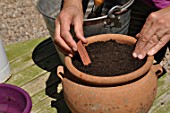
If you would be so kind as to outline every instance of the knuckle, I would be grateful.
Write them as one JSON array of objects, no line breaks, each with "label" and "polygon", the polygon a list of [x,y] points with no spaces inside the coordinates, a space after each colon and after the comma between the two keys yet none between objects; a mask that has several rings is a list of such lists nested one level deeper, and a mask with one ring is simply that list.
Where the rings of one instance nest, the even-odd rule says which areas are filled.
[{"label": "knuckle", "polygon": [[149,13],[148,20],[152,21],[150,20],[157,20],[158,18],[157,14],[155,12],[152,12],[150,15]]},{"label": "knuckle", "polygon": [[58,18],[60,22],[63,18],[64,17],[63,14],[60,14],[58,17]]},{"label": "knuckle", "polygon": [[61,20],[62,20],[64,16],[64,13],[60,13],[58,17],[60,21]]},{"label": "knuckle", "polygon": [[149,38],[145,35],[142,35],[141,40],[143,42],[148,42]]},{"label": "knuckle", "polygon": [[61,12],[58,16],[59,20],[61,21],[67,18],[68,18],[68,14],[62,11]]},{"label": "knuckle", "polygon": [[169,29],[170,29],[170,24],[168,24],[165,22],[164,21],[164,25],[163,29],[166,29],[164,28]]},{"label": "knuckle", "polygon": [[83,35],[83,30],[82,29],[80,30],[75,30],[75,33],[76,37],[82,37]]},{"label": "knuckle", "polygon": [[141,48],[140,47],[136,47],[134,51],[138,54],[139,52],[140,54]]},{"label": "knuckle", "polygon": [[160,25],[165,24],[165,20],[161,19],[159,19],[158,21],[158,25],[159,23]]},{"label": "knuckle", "polygon": [[60,32],[61,37],[65,38],[66,36],[66,32],[64,30]]},{"label": "knuckle", "polygon": [[140,42],[137,42],[135,49],[135,52],[138,53],[139,53],[139,51],[144,47],[140,45]]},{"label": "knuckle", "polygon": [[161,45],[166,45],[167,42],[162,40],[160,40],[158,44],[158,45],[163,46]]},{"label": "knuckle", "polygon": [[153,39],[150,39],[148,43],[152,45],[158,44],[157,43],[158,41],[157,40],[152,38]]},{"label": "knuckle", "polygon": [[168,29],[165,31],[170,31],[170,26],[169,22],[164,21],[164,22],[161,27],[163,28],[161,29]]},{"label": "knuckle", "polygon": [[55,37],[54,40],[54,41],[57,45],[59,43],[58,38],[59,37]]}]

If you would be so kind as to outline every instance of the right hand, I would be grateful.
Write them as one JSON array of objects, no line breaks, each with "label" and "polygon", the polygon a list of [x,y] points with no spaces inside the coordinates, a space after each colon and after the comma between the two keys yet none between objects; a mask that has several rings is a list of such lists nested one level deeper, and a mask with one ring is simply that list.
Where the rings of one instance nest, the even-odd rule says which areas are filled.
[{"label": "right hand", "polygon": [[170,6],[167,7],[162,9],[151,13],[146,20],[146,21],[141,31],[135,36],[139,39],[138,40],[136,44],[135,51],[134,49],[133,56],[136,58],[143,59],[146,55],[150,55],[148,56],[154,55],[170,41],[170,22],[169,24],[170,16]]},{"label": "right hand", "polygon": [[55,23],[56,29],[55,27],[55,32],[54,41],[60,51],[65,54],[70,56],[71,57],[73,56],[75,51],[77,51],[77,45],[70,32],[70,28],[72,24],[73,25],[75,34],[78,39],[82,41],[82,43],[87,43],[87,41],[84,37],[83,28],[83,19],[84,15],[83,13],[81,0],[65,0],[63,7],[58,17],[56,18]]}]

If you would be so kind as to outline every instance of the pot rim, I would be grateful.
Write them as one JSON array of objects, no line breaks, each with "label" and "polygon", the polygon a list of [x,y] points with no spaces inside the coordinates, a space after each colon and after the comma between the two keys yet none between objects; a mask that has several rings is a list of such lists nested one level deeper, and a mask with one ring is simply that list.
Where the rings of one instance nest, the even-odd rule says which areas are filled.
[{"label": "pot rim", "polygon": [[[130,73],[120,75],[116,76],[111,76],[107,77],[97,76],[91,75],[80,71],[76,68],[74,66],[72,63],[72,61],[71,57],[67,56],[65,58],[65,64],[67,68],[72,74],[72,75],[81,80],[87,83],[95,85],[114,85],[126,83],[136,79],[142,76],[147,72],[148,72],[153,63],[154,57],[152,56],[147,56],[147,59],[144,65],[137,70]],[[87,38],[88,42],[88,43],[84,45],[86,46],[91,43],[98,41],[106,41],[111,39],[114,40],[119,43],[135,44],[136,43],[136,39],[133,37],[125,35],[119,34],[101,34],[103,35],[98,35],[89,37]],[[104,38],[105,37],[107,38]],[[128,42],[125,42],[126,41]]]},{"label": "pot rim", "polygon": [[26,105],[24,109],[23,108],[23,113],[29,113],[31,111],[32,107],[32,101],[30,95],[27,93],[29,92],[27,92],[23,89],[17,86],[11,84],[1,83],[0,84],[0,88],[2,88],[2,90],[5,89],[11,90],[11,94],[13,90],[14,91],[15,91],[19,94],[17,95],[22,95],[25,99],[26,102],[25,103]]}]

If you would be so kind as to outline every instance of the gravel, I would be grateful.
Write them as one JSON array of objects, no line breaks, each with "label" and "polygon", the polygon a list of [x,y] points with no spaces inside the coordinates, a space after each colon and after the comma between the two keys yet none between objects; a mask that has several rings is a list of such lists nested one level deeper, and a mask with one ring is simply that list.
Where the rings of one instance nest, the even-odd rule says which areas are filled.
[{"label": "gravel", "polygon": [[41,14],[38,11],[35,5],[36,1],[30,0],[0,0],[0,16],[1,14],[0,22],[1,20],[0,29],[0,34],[2,38],[4,45],[9,45],[7,44],[15,43],[19,41],[23,41],[41,37],[48,36],[49,34]]},{"label": "gravel", "polygon": [[[21,41],[29,40],[42,37],[49,36],[49,33],[47,29],[44,21],[42,16],[38,11],[36,7],[36,4],[37,0],[0,0],[0,16],[1,14],[0,23],[1,21],[0,28],[0,39],[1,37],[4,44],[5,45],[6,45],[14,43]],[[170,51],[168,50],[167,49],[166,55],[161,64],[167,71],[169,74],[170,76]]]}]

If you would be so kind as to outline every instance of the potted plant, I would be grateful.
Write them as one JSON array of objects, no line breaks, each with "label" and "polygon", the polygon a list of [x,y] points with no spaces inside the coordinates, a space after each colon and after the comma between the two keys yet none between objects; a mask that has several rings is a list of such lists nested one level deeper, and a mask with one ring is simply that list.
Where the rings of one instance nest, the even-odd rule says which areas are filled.
[{"label": "potted plant", "polygon": [[[77,69],[73,64],[73,59],[67,56],[65,58],[65,67],[61,66],[58,67],[57,75],[61,78],[63,87],[63,91],[65,100],[72,113],[129,113],[147,113],[152,105],[156,94],[157,88],[157,82],[158,76],[162,74],[162,69],[160,65],[153,65],[154,57],[152,56],[147,56],[145,63],[138,69],[132,72],[115,76],[95,76],[84,72]],[[103,35],[98,35],[87,38],[88,42],[85,46],[89,46],[90,44],[102,41],[114,40],[117,43],[128,45],[133,45],[136,43],[136,39],[132,37],[124,35],[118,34],[101,34]]]}]

